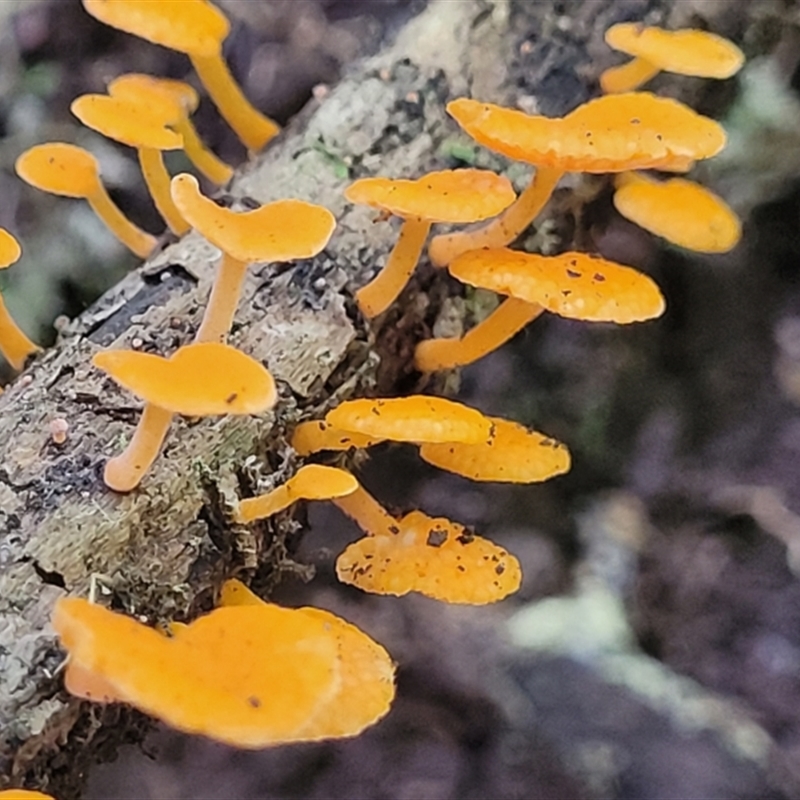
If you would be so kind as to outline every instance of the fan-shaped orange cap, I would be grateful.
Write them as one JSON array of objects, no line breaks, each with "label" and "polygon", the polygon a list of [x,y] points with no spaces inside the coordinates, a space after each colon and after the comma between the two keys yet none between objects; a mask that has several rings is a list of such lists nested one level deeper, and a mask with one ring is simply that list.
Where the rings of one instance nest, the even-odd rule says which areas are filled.
[{"label": "fan-shaped orange cap", "polygon": [[173,121],[168,124],[174,124],[181,118],[189,115],[196,110],[199,104],[199,95],[193,87],[182,81],[161,78],[139,73],[130,73],[119,76],[108,83],[108,95],[137,103],[157,104],[157,114]]},{"label": "fan-shaped orange cap", "polygon": [[383,441],[383,437],[372,437],[350,431],[341,430],[321,420],[310,420],[298,424],[293,432],[291,442],[292,446],[300,456],[306,456],[324,450],[348,450],[352,448],[366,448]]},{"label": "fan-shaped orange cap", "polygon": [[110,350],[97,353],[91,363],[109,374],[115,381],[147,402],[173,413],[194,416],[234,414],[259,414],[274,405],[277,397],[275,383],[271,375],[259,362],[233,347],[219,343],[208,342],[187,345],[181,348],[168,358],[132,350]]},{"label": "fan-shaped orange cap", "polygon": [[497,215],[515,200],[515,193],[508,179],[486,170],[472,169],[433,172],[415,180],[392,179],[380,177],[357,180],[345,190],[345,196],[350,202],[367,205],[390,212],[403,218],[412,217],[437,222],[463,223],[482,220]]},{"label": "fan-shaped orange cap", "polygon": [[531,116],[519,111],[464,98],[448,103],[447,110],[468,133],[481,144],[511,158],[568,171],[599,173],[644,168],[683,169],[693,161],[716,155],[725,145],[725,132],[718,123],[700,115],[677,101],[642,92],[631,92],[597,98],[581,106],[563,118]]},{"label": "fan-shaped orange cap", "polygon": [[21,248],[16,238],[4,228],[0,228],[0,269],[6,268],[18,261],[21,255]]},{"label": "fan-shaped orange cap", "polygon": [[449,443],[427,443],[420,446],[420,455],[424,460],[435,466],[477,481],[491,481],[521,483],[539,482],[566,472],[570,469],[570,454],[566,447],[554,439],[510,421],[499,418],[490,418],[493,426],[489,439],[477,444]]},{"label": "fan-shaped orange cap", "polygon": [[340,683],[337,644],[324,621],[303,613],[266,604],[219,608],[196,620],[171,638],[133,620],[76,597],[57,601],[52,622],[70,656],[81,669],[95,674],[112,686],[115,698],[129,703],[183,731],[202,734],[234,746],[257,748],[289,740],[307,724],[318,707],[338,691]]},{"label": "fan-shaped orange cap", "polygon": [[613,200],[616,207],[623,216],[649,231],[687,249],[709,253],[727,252],[737,244],[741,237],[741,224],[736,214],[721,199],[705,188],[691,181],[676,178],[661,182],[637,174],[627,176],[615,193]]},{"label": "fan-shaped orange cap", "polygon": [[170,121],[168,117],[159,116],[159,108],[150,107],[151,115],[143,112],[143,105],[123,98],[97,94],[90,94],[79,97],[73,101],[70,107],[71,111],[83,124],[109,138],[135,148],[145,148],[162,151],[182,148],[182,138],[179,134],[167,127]]},{"label": "fan-shaped orange cap", "polygon": [[204,0],[184,0],[165,2],[150,0],[82,0],[87,12],[103,23],[171,49],[188,54],[200,56],[213,56],[220,51],[223,40],[227,37],[230,27],[227,18],[212,4]]},{"label": "fan-shaped orange cap", "polygon": [[68,143],[53,142],[34,146],[19,156],[15,164],[16,173],[27,183],[43,191],[59,195],[76,198],[84,198],[94,193],[99,187],[99,165],[94,156],[82,148]]},{"label": "fan-shaped orange cap", "polygon": [[489,437],[492,422],[478,411],[456,402],[437,397],[417,395],[407,397],[387,399],[358,399],[344,402],[327,414],[324,421],[337,428],[387,440],[407,442],[479,442]]},{"label": "fan-shaped orange cap", "polygon": [[236,517],[238,521],[246,523],[254,520],[268,517],[281,511],[299,500],[324,500],[349,495],[356,491],[359,485],[356,479],[346,470],[323,465],[309,464],[300,468],[296,474],[270,492],[240,501]]},{"label": "fan-shaped orange cap", "polygon": [[660,291],[652,279],[633,269],[586,253],[568,252],[555,256],[544,256],[500,248],[466,252],[447,266],[452,275],[463,282],[543,306],[549,311],[564,317],[599,322],[629,323],[659,317],[666,306]]},{"label": "fan-shaped orange cap", "polygon": [[352,544],[338,557],[336,567],[337,575],[342,582],[354,585],[368,592],[400,596],[415,591],[437,600],[466,604],[486,604],[500,600],[519,588],[521,581],[521,568],[516,558],[487,539],[476,536],[460,525],[443,518],[432,518],[419,511],[413,511],[398,521],[399,534],[392,536],[369,536]]},{"label": "fan-shaped orange cap", "polygon": [[[336,641],[340,664],[340,683],[337,692],[325,703],[321,705],[301,731],[292,741],[312,741],[328,738],[353,736],[376,722],[388,712],[395,693],[393,663],[386,650],[355,626],[325,610],[307,607],[298,610],[325,624]],[[220,605],[243,605],[264,604],[264,602],[238,580],[232,579],[222,585]]]},{"label": "fan-shaped orange cap", "polygon": [[333,232],[336,223],[333,214],[326,208],[298,200],[284,200],[273,202],[253,211],[237,212],[221,207],[201,193],[196,178],[188,174],[179,174],[172,179],[172,197],[180,212],[191,226],[210,242],[239,261],[247,263],[258,261],[284,261],[313,257],[324,248]]},{"label": "fan-shaped orange cap", "polygon": [[679,74],[710,78],[724,79],[732,76],[739,70],[744,62],[744,53],[730,41],[712,33],[696,29],[686,29],[670,31],[657,27],[646,27],[639,23],[621,23],[611,26],[605,33],[605,42],[614,49],[645,60],[665,71]]}]

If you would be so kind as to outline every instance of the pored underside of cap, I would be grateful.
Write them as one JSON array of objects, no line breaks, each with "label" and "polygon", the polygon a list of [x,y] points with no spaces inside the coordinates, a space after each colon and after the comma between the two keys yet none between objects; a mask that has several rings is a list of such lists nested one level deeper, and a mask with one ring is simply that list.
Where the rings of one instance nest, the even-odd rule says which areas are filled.
[{"label": "pored underside of cap", "polygon": [[633,92],[606,96],[590,101],[563,118],[531,116],[519,111],[464,98],[448,103],[447,110],[468,134],[481,144],[510,158],[565,171],[598,173],[615,172],[639,168],[686,169],[693,161],[716,155],[725,144],[725,132],[718,123],[702,116],[677,101],[641,92]]},{"label": "pored underside of cap", "polygon": [[[336,643],[339,660],[340,683],[337,690],[326,703],[322,703],[303,727],[291,740],[295,742],[354,736],[370,725],[375,723],[388,712],[395,693],[394,684],[394,665],[387,651],[360,629],[331,613],[317,608],[305,607],[297,610],[325,624]],[[223,584],[220,596],[220,605],[257,605],[265,602],[238,580],[232,579]]]},{"label": "pored underside of cap", "polygon": [[210,242],[237,260],[244,262],[277,262],[314,257],[324,248],[333,232],[336,222],[332,213],[324,207],[293,199],[273,202],[252,211],[238,212],[219,206],[200,192],[197,179],[188,174],[174,176],[171,186],[172,197],[181,214],[191,226]]},{"label": "pored underside of cap", "polygon": [[169,117],[159,116],[159,109],[118,97],[96,94],[79,96],[70,106],[72,112],[83,124],[109,138],[134,148],[149,148],[159,150],[170,150],[179,149],[183,146],[182,138],[178,133],[166,127],[170,122]]},{"label": "pored underside of cap", "polygon": [[387,211],[404,218],[411,217],[437,222],[464,223],[486,219],[500,213],[514,201],[515,193],[509,180],[490,171],[475,169],[434,171],[416,180],[392,179],[379,177],[361,179],[350,185],[345,191],[345,196],[350,202],[367,205]]},{"label": "pored underside of cap", "polygon": [[20,257],[22,252],[19,243],[13,235],[3,228],[0,228],[0,269],[4,269],[15,263]]},{"label": "pored underside of cap", "polygon": [[129,618],[75,597],[57,602],[52,624],[70,655],[81,668],[98,674],[113,687],[114,696],[182,731],[204,735],[238,747],[262,747],[290,740],[305,726],[318,707],[337,692],[340,682],[337,643],[322,621],[304,613],[267,604],[219,608],[180,629],[170,638]]},{"label": "pored underside of cap", "polygon": [[468,252],[456,258],[448,267],[452,275],[463,282],[540,305],[551,312],[568,318],[599,322],[629,323],[659,317],[666,306],[658,286],[647,276],[633,269],[585,253],[569,252],[554,256],[544,256],[499,248]]},{"label": "pored underside of cap", "polygon": [[35,146],[21,154],[15,164],[15,169],[20,178],[29,184],[43,191],[59,195],[76,198],[84,198],[94,193],[99,185],[99,164],[92,154],[80,147],[68,143],[53,142]]},{"label": "pored underside of cap", "polygon": [[110,350],[97,353],[92,360],[94,365],[108,373],[116,382],[144,400],[174,413],[189,416],[237,414],[258,414],[273,406],[277,397],[275,383],[271,375],[259,362],[233,347],[219,343],[209,342],[185,345],[169,358],[131,350]]},{"label": "pored underside of cap", "polygon": [[480,442],[489,436],[491,425],[489,419],[476,410],[456,402],[433,396],[414,395],[409,397],[385,399],[358,399],[344,402],[327,414],[324,420],[338,429],[353,431],[373,437],[406,442],[445,441]]},{"label": "pored underside of cap", "polygon": [[725,79],[735,74],[744,63],[744,53],[729,40],[712,33],[696,29],[687,29],[671,31],[656,27],[647,27],[637,23],[620,23],[609,28],[605,35],[605,41],[612,48],[632,56],[642,58],[663,70],[679,74],[709,78]]},{"label": "pored underside of cap", "polygon": [[204,57],[210,57],[220,53],[222,41],[227,37],[230,27],[227,18],[214,5],[204,0],[93,0],[82,0],[86,11],[100,21],[110,26],[179,52]]},{"label": "pored underside of cap", "polygon": [[661,182],[638,176],[634,180],[627,182],[615,192],[613,201],[620,214],[645,229],[675,244],[694,251],[712,253],[727,252],[737,244],[741,236],[741,224],[736,214],[718,197],[703,187],[693,182],[678,178]]},{"label": "pored underside of cap", "polygon": [[336,572],[341,581],[358,587],[367,592],[400,596],[414,591],[444,602],[468,604],[485,604],[499,601],[519,588],[521,581],[521,568],[516,558],[497,545],[468,531],[462,526],[443,518],[432,518],[416,510],[398,521],[399,534],[393,536],[379,535],[366,537],[350,545],[337,559]]},{"label": "pored underside of cap", "polygon": [[491,417],[492,431],[488,439],[477,444],[449,443],[427,443],[420,446],[420,456],[427,462],[437,467],[477,481],[528,483],[543,481],[568,471],[570,467],[570,455],[566,446],[552,438],[507,420]]}]

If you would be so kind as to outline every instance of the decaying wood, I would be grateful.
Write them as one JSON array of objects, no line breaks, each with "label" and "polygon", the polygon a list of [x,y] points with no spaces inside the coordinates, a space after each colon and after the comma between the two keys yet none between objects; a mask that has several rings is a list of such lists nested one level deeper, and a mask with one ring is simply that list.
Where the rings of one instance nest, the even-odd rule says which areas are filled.
[{"label": "decaying wood", "polygon": [[[148,619],[185,618],[208,603],[224,575],[297,569],[287,556],[286,536],[293,531],[291,522],[249,530],[234,526],[226,512],[234,495],[281,482],[296,464],[285,433],[297,419],[318,416],[336,401],[375,390],[396,391],[413,377],[409,364],[414,339],[432,323],[436,296],[410,290],[379,331],[370,333],[354,310],[350,288],[362,284],[388,252],[395,234],[367,209],[346,207],[341,190],[352,178],[377,173],[408,177],[448,165],[443,146],[456,132],[443,110],[447,100],[468,93],[486,100],[515,103],[534,98],[543,112],[560,114],[590,95],[600,66],[594,62],[605,27],[621,18],[664,20],[673,0],[575,0],[566,4],[568,16],[556,16],[550,3],[513,3],[506,0],[435,0],[401,32],[395,44],[363,64],[314,107],[306,110],[262,155],[237,175],[227,193],[235,207],[290,196],[324,204],[336,214],[339,227],[321,256],[288,269],[262,265],[251,269],[231,342],[267,364],[280,383],[281,399],[274,412],[260,417],[176,421],[163,454],[138,491],[122,497],[105,489],[101,477],[104,459],[120,450],[138,416],[139,404],[89,365],[92,354],[105,347],[136,347],[165,354],[193,338],[213,274],[214,251],[193,233],[169,246],[107,294],[65,332],[59,345],[37,358],[0,400],[0,648],[0,787],[28,782],[59,788],[62,798],[76,793],[82,771],[102,747],[101,723],[120,710],[101,712],[69,699],[60,687],[58,673],[63,660],[48,623],[54,601],[66,593],[106,592],[120,608]],[[52,440],[49,424],[59,417],[69,423],[68,439],[61,446]],[[509,66],[523,59],[532,65],[523,85],[509,81]]]}]

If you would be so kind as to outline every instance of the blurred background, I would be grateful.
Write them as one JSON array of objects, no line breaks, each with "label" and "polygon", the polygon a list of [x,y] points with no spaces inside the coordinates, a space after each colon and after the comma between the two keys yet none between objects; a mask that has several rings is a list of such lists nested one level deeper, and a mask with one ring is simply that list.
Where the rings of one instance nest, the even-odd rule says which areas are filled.
[{"label": "blurred background", "polygon": [[[122,749],[116,761],[97,767],[89,778],[89,798],[389,798],[393,800],[447,800],[455,798],[800,798],[800,134],[800,6],[789,1],[743,3],[716,0],[714,22],[744,48],[749,60],[737,78],[711,87],[688,82],[702,109],[722,119],[730,147],[703,170],[702,179],[740,213],[745,224],[742,243],[726,256],[698,256],[665,244],[615,215],[607,189],[589,184],[590,202],[578,208],[570,199],[583,182],[564,183],[535,235],[564,242],[582,230],[583,246],[651,273],[667,296],[668,312],[656,323],[617,329],[542,318],[507,346],[463,371],[459,397],[493,415],[510,417],[568,443],[574,459],[570,474],[539,486],[478,485],[428,468],[409,447],[378,446],[362,466],[363,482],[391,506],[453,517],[509,548],[523,563],[525,581],[519,594],[489,609],[446,607],[419,597],[371,597],[336,583],[332,562],[358,531],[341,514],[319,503],[309,508],[298,557],[317,568],[313,582],[285,582],[274,597],[283,604],[324,606],[353,621],[386,646],[399,664],[399,699],[388,717],[356,740],[247,753],[157,728],[144,745]],[[190,76],[187,59],[95,23],[75,0],[4,0],[0,7],[0,224],[22,239],[24,256],[0,281],[11,312],[37,341],[51,344],[62,321],[79,313],[137,262],[106,233],[85,204],[35,192],[14,177],[13,162],[23,149],[46,140],[75,141],[93,150],[114,197],[136,222],[153,232],[162,228],[140,180],[134,154],[78,127],[68,110],[77,94],[102,90],[115,75],[135,71],[179,78]],[[372,52],[424,4],[415,0],[218,0],[234,23],[225,53],[253,103],[283,123],[354,60]],[[196,116],[201,135],[223,158],[239,164],[246,154],[206,102]],[[537,34],[521,32],[512,71],[524,93],[526,62]],[[687,0],[683,14],[702,23],[710,3]],[[184,168],[179,156],[168,163],[172,172]],[[551,46],[570,36],[566,24]],[[566,20],[570,3],[556,3]],[[524,20],[524,2],[511,8]]]}]

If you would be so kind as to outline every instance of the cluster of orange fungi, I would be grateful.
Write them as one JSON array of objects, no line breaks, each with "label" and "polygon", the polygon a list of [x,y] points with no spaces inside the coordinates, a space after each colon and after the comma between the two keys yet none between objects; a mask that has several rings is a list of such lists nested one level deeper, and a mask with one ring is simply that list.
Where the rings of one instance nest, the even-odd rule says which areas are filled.
[{"label": "cluster of orange fungi", "polygon": [[[741,235],[738,220],[718,198],[685,179],[658,180],[633,170],[687,171],[696,161],[716,155],[726,143],[723,128],[678,102],[633,90],[660,70],[726,78],[738,69],[742,56],[730,43],[697,31],[670,32],[621,24],[606,32],[610,46],[634,56],[628,64],[605,72],[600,81],[606,94],[557,119],[535,116],[463,97],[446,107],[458,124],[481,145],[536,167],[532,182],[517,198],[507,178],[473,168],[434,172],[412,181],[376,177],[356,181],[345,190],[346,199],[404,218],[399,240],[381,273],[355,294],[364,316],[377,317],[395,301],[421,257],[432,223],[467,223],[492,219],[485,227],[435,236],[428,246],[429,259],[464,283],[506,296],[497,310],[461,338],[421,341],[414,356],[420,371],[431,372],[469,363],[496,348],[545,311],[574,319],[623,324],[658,318],[665,303],[654,281],[633,269],[580,251],[547,256],[508,249],[539,213],[565,172],[616,173],[615,205],[624,216],[678,245],[712,253],[730,249]],[[354,735],[386,714],[394,693],[393,663],[386,651],[354,626],[318,608],[286,609],[260,600],[241,583],[229,581],[219,588],[216,610],[163,632],[80,598],[59,600],[52,622],[68,655],[64,683],[71,694],[97,702],[127,702],[179,729],[245,748]],[[106,462],[105,483],[116,492],[134,491],[158,454],[174,415],[262,414],[276,403],[275,383],[265,366],[226,343],[248,264],[310,258],[323,250],[336,225],[328,209],[288,198],[243,213],[222,207],[202,194],[193,175],[168,176],[160,153],[179,147],[211,182],[226,183],[233,171],[203,146],[189,118],[199,99],[186,83],[130,74],[110,82],[107,94],[78,97],[71,110],[88,126],[137,149],[143,175],[169,228],[178,236],[194,229],[223,253],[196,340],[166,357],[126,350],[97,352],[92,363],[145,403],[140,421],[125,451]],[[516,591],[521,581],[520,563],[508,551],[455,522],[414,511],[398,517],[389,513],[344,469],[308,462],[284,484],[263,495],[241,499],[232,522],[241,526],[274,515],[300,500],[329,500],[355,521],[365,534],[337,557],[339,579],[372,593],[399,595],[415,592],[450,603],[490,604]],[[390,441],[415,444],[425,462],[476,481],[541,482],[569,470],[568,448],[548,436],[439,397],[412,397],[345,401],[320,420],[302,421],[293,431],[292,446],[302,460]],[[206,0],[160,3],[149,0],[83,0],[86,9],[103,22],[187,54],[219,110],[251,150],[260,150],[277,131],[276,125],[249,106],[220,57],[228,20]],[[17,172],[25,181],[45,191],[86,199],[121,241],[142,258],[152,252],[157,240],[128,221],[105,193],[94,156],[69,143],[36,145],[17,160]],[[18,371],[39,349],[14,325],[0,301],[0,351]],[[21,248],[4,230],[0,234],[0,268],[17,261]]]}]

